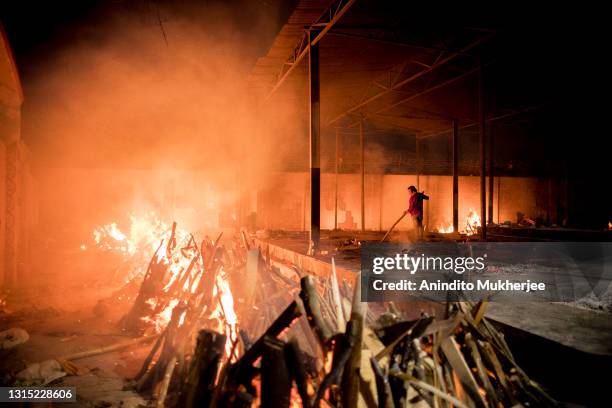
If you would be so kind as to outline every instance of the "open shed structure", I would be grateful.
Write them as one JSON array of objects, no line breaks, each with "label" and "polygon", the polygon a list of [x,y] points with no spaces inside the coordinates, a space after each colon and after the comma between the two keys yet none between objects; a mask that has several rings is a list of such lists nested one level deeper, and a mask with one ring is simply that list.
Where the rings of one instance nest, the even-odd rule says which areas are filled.
[{"label": "open shed structure", "polygon": [[[532,15],[521,10],[466,9],[426,10],[401,2],[357,1],[309,1],[298,1],[292,14],[277,36],[266,56],[259,58],[250,75],[250,86],[265,110],[278,103],[289,103],[299,107],[308,119],[310,182],[310,228],[312,241],[317,242],[320,228],[321,163],[331,163],[325,171],[335,172],[349,171],[361,173],[361,201],[360,228],[365,229],[364,175],[367,161],[367,140],[392,135],[413,143],[413,154],[398,171],[418,174],[452,174],[452,224],[456,232],[459,227],[459,174],[480,175],[479,200],[483,239],[487,238],[487,223],[493,223],[495,184],[495,175],[524,173],[533,175],[554,173],[560,164],[551,159],[559,147],[547,141],[552,130],[550,119],[557,93],[554,83],[557,75],[551,67],[561,55],[556,49],[558,41],[549,41],[560,34],[548,25],[545,29],[537,20],[542,16],[534,10]],[[564,217],[562,199],[546,208],[548,220]],[[442,151],[442,158],[424,157],[421,151],[426,144],[429,151]],[[552,154],[546,159],[535,159],[546,151]],[[337,186],[334,228],[337,226]],[[531,143],[535,136],[543,143]],[[384,154],[391,155],[393,148],[388,148]]]}]

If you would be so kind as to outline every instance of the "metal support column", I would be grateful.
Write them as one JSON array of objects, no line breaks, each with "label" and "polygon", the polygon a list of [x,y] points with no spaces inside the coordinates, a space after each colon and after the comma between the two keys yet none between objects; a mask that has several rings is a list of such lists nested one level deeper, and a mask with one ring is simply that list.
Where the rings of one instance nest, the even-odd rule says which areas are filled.
[{"label": "metal support column", "polygon": [[312,242],[314,251],[318,251],[320,239],[320,196],[321,192],[320,175],[320,86],[319,63],[319,44],[312,44],[313,39],[318,35],[318,31],[311,30],[309,33],[309,92],[310,102],[309,106],[310,126],[309,132],[310,148],[310,167],[311,171],[310,180],[310,204],[311,210],[310,241]]},{"label": "metal support column", "polygon": [[452,120],[452,171],[453,205],[453,228],[454,232],[459,232],[459,216],[458,207],[459,203],[458,184],[458,157],[459,159],[458,150],[458,137],[459,127],[458,120]]},{"label": "metal support column", "polygon": [[417,191],[420,191],[420,174],[421,166],[420,149],[420,145],[418,137],[419,136],[415,136],[415,140],[416,160],[416,185]]},{"label": "metal support column", "polygon": [[486,132],[484,90],[484,69],[481,61],[478,73],[478,118],[479,128],[480,150],[480,183],[481,219],[482,239],[487,240],[486,195]]},{"label": "metal support column", "polygon": [[338,230],[338,184],[339,162],[339,130],[340,129],[336,128],[335,141],[335,194],[334,217],[334,229]]},{"label": "metal support column", "polygon": [[365,229],[365,147],[364,138],[363,121],[361,121],[359,126],[360,144],[360,152],[361,166],[360,164],[361,172],[361,230],[364,231]]},{"label": "metal support column", "polygon": [[489,186],[488,197],[489,195],[488,210],[488,223],[493,224],[494,193],[494,182],[495,178],[494,171],[494,135],[489,125],[488,132],[489,149],[488,156],[488,168]]}]

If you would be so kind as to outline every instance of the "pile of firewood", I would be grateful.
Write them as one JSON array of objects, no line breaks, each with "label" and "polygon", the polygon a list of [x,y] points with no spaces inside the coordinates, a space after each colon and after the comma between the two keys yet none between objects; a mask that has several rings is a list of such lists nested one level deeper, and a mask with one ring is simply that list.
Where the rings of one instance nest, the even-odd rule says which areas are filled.
[{"label": "pile of firewood", "polygon": [[[368,406],[397,407],[412,405],[443,407],[556,406],[556,402],[517,365],[502,335],[484,317],[486,304],[448,303],[446,316],[440,319],[424,315],[413,321],[405,321],[392,303],[368,305],[360,301],[360,280],[358,275],[353,284],[338,281],[333,271],[330,277],[307,276],[297,267],[276,262],[255,248],[246,234],[242,232],[225,246],[220,245],[221,236],[214,241],[206,240],[198,247],[192,237],[181,244],[173,242],[173,232],[165,250],[190,257],[186,267],[162,290],[167,264],[156,254],[150,264],[137,299],[122,323],[127,328],[140,328],[145,317],[168,305],[172,299],[180,299],[172,310],[172,316],[152,347],[133,383],[135,388],[156,398],[157,406],[204,407],[298,406],[313,407],[325,406],[344,407]],[[220,293],[215,288],[218,274],[223,274],[231,283],[237,302],[238,323],[234,331],[221,330],[211,315]],[[151,298],[155,298],[155,308],[151,310]]]},{"label": "pile of firewood", "polygon": [[[214,242],[207,237],[198,245],[193,235],[177,234],[176,223],[174,223],[168,239],[162,241],[150,261],[133,304],[128,312],[119,322],[122,329],[135,334],[147,334],[150,338],[151,332],[161,331],[144,362],[141,369],[132,382],[133,387],[142,392],[152,392],[158,395],[159,406],[163,405],[167,392],[176,388],[176,384],[187,375],[187,362],[193,348],[194,338],[200,329],[219,330],[225,319],[223,307],[219,307],[221,292],[218,278],[245,267],[241,262],[246,258],[244,235],[242,240],[238,239],[230,240],[224,246],[220,246],[221,234]],[[171,316],[167,322],[158,317],[163,310],[171,310]],[[223,341],[221,349],[225,347],[226,335],[218,335]],[[221,316],[216,315],[220,309]]]},{"label": "pile of firewood", "polygon": [[[485,305],[450,304],[449,317],[440,321],[426,315],[415,321],[396,321],[398,316],[379,318],[379,327],[373,329],[364,324],[364,305],[356,299],[344,331],[335,330],[321,314],[321,298],[313,289],[311,276],[301,280],[300,300],[293,301],[259,339],[250,346],[237,362],[223,364],[223,350],[214,344],[215,334],[203,330],[191,364],[190,374],[183,384],[181,406],[230,406],[249,407],[258,405],[280,407],[297,406],[314,407],[325,406],[348,407],[364,406],[393,407],[415,406],[446,407],[559,406],[556,402],[517,365],[502,335],[482,315]],[[304,315],[315,334],[324,357],[320,365],[312,361],[312,356],[300,349],[294,335],[283,335],[287,326]]]},{"label": "pile of firewood", "polygon": [[402,321],[389,324],[374,331],[385,347],[369,360],[376,380],[378,406],[393,407],[403,406],[408,402],[415,403],[420,401],[423,406],[489,407],[510,406],[558,406],[557,401],[552,398],[518,366],[503,336],[484,316],[486,302],[475,305],[463,302],[448,304],[448,319],[440,320],[425,316],[415,321]]}]

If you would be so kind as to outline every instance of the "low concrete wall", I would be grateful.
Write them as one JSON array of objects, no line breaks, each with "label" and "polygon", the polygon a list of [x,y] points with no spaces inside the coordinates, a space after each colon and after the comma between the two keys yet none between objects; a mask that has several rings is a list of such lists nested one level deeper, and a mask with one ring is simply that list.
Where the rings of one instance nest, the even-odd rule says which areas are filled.
[{"label": "low concrete wall", "polygon": [[[299,267],[304,273],[326,278],[330,277],[332,272],[332,267],[330,263],[307,255],[256,239],[255,244],[265,256],[270,256],[271,259],[281,262],[289,266],[294,265]],[[356,276],[358,271],[351,270],[343,267],[336,266],[336,276],[340,282],[344,280],[352,286],[354,285]]]}]

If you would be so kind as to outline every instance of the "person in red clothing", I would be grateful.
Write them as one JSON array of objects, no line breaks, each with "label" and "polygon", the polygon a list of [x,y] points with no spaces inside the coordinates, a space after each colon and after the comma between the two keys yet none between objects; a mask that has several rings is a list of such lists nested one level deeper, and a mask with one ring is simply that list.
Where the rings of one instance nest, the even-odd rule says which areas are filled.
[{"label": "person in red clothing", "polygon": [[423,200],[429,200],[429,197],[422,192],[418,192],[415,186],[408,187],[409,195],[408,209],[406,211],[412,218],[415,225],[418,240],[422,240],[423,236]]}]

